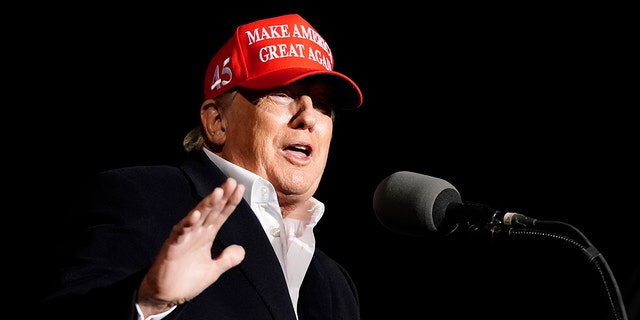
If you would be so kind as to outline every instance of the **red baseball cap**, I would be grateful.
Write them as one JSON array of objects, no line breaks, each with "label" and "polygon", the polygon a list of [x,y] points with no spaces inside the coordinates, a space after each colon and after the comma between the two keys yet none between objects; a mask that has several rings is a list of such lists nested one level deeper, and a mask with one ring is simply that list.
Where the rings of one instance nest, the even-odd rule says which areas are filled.
[{"label": "red baseball cap", "polygon": [[305,20],[297,14],[288,14],[281,16],[259,20],[238,27],[233,35],[211,60],[207,69],[204,88],[205,99],[213,98],[237,86],[252,89],[261,90],[280,87],[309,76],[318,75],[325,77],[337,95],[338,109],[354,109],[361,106],[363,98],[359,87],[349,78],[341,73],[333,71],[334,59],[331,49],[322,36]]}]

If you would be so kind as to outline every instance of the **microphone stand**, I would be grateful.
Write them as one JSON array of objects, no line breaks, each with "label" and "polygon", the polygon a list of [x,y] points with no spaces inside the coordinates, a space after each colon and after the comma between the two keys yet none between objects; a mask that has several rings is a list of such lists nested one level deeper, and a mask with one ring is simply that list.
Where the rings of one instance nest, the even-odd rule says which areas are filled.
[{"label": "microphone stand", "polygon": [[[489,224],[489,228],[492,233],[502,233],[506,232],[509,235],[517,236],[521,235],[526,236],[535,236],[548,237],[564,241],[579,248],[586,256],[589,262],[594,264],[605,285],[605,289],[611,309],[616,320],[628,320],[627,313],[618,284],[605,258],[579,229],[567,223],[557,221],[532,219],[516,213],[519,219],[510,220],[507,213],[504,220],[508,222],[504,225],[501,219],[496,219]],[[560,232],[526,228],[529,225],[533,226],[548,227],[552,229],[565,230],[578,237],[580,241],[575,240],[575,239]],[[524,228],[518,228],[509,226],[513,222],[519,226]],[[505,225],[509,227],[505,231]]]}]

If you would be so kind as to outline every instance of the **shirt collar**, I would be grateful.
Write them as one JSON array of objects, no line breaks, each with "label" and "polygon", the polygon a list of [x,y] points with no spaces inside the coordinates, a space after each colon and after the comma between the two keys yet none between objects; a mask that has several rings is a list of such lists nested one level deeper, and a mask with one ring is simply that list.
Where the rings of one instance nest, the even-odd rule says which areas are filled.
[{"label": "shirt collar", "polygon": [[[203,147],[204,152],[213,163],[228,177],[233,177],[241,184],[245,185],[245,191],[243,197],[250,205],[254,202],[267,202],[272,201],[277,204],[275,190],[270,182],[254,173],[226,160]],[[307,223],[311,225],[317,224],[324,212],[325,208],[324,204],[316,198],[310,197],[309,211],[310,215]],[[263,198],[262,187],[270,188],[271,192],[268,193],[270,198]]]}]

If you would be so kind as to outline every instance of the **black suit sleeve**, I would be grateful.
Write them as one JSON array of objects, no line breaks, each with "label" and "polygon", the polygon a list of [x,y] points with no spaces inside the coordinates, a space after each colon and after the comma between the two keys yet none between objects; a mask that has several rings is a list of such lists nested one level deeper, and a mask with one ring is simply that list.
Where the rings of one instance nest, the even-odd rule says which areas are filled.
[{"label": "black suit sleeve", "polygon": [[77,245],[70,260],[62,263],[57,274],[57,282],[49,295],[43,301],[41,314],[52,318],[73,319],[137,319],[135,304],[137,288],[174,224],[184,216],[196,202],[189,185],[183,174],[176,168],[160,166],[121,169],[100,173],[94,182],[95,192],[91,193],[92,199],[84,212],[79,213],[78,219],[84,221]]}]

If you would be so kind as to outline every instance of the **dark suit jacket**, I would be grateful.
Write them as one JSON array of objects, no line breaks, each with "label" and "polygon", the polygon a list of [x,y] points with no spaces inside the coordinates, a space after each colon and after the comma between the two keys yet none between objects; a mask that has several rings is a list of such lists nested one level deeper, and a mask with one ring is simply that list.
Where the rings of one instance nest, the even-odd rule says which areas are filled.
[{"label": "dark suit jacket", "polygon": [[[44,304],[43,314],[59,315],[61,319],[94,319],[136,319],[135,296],[138,285],[173,226],[181,219],[206,195],[227,178],[201,151],[188,157],[180,167],[162,166],[132,167],[106,171],[97,176],[95,207],[89,226],[76,256],[77,260],[62,272],[58,288]],[[241,244],[247,253],[240,265],[226,272],[212,285],[194,299],[180,306],[165,319],[216,319],[274,319],[291,320],[296,318],[279,262],[259,222],[247,203],[243,200],[218,233],[212,248],[212,256],[218,255],[229,244]],[[300,319],[335,319],[352,320],[360,318],[359,299],[354,284],[345,269],[317,248],[301,288],[298,306]]]}]

